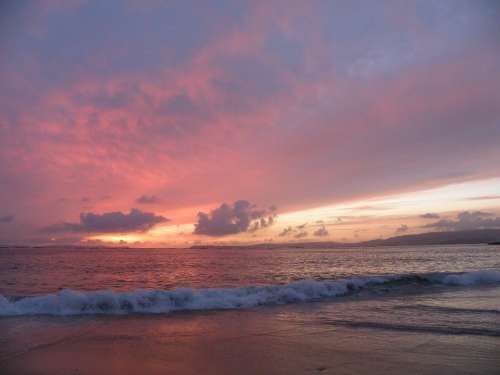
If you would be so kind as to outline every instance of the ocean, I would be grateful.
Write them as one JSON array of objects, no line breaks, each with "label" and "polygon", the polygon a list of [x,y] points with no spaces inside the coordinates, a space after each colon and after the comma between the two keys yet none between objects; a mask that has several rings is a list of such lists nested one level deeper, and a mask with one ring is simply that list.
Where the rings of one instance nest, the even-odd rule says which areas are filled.
[{"label": "ocean", "polygon": [[[385,373],[392,368],[413,373],[500,373],[500,245],[457,245],[336,249],[146,249],[12,248],[0,249],[0,364],[7,373],[52,373],[72,371],[79,373],[202,373],[299,373],[331,371],[335,373]],[[264,359],[258,362],[241,353],[256,349]],[[122,356],[128,347],[145,367],[137,367],[137,362]],[[359,368],[358,354],[363,353],[370,366]],[[232,361],[236,358],[249,364],[238,369]],[[120,361],[115,361],[119,351],[108,351],[120,347]],[[104,341],[110,344],[94,352]],[[88,360],[69,360],[77,355]],[[290,363],[279,362],[291,355]],[[134,352],[130,346],[144,345]],[[181,351],[190,348],[188,357]]]}]

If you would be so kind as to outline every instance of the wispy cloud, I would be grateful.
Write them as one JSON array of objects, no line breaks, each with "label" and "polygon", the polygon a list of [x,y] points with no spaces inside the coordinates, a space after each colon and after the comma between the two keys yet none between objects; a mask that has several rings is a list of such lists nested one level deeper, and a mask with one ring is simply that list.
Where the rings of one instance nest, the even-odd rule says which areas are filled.
[{"label": "wispy cloud", "polygon": [[427,213],[419,216],[421,217],[419,218],[428,219],[439,219],[440,217],[440,215],[435,213]]},{"label": "wispy cloud", "polygon": [[493,195],[489,196],[480,196],[465,198],[468,200],[476,201],[477,200],[481,201],[482,200],[500,200],[500,195]]},{"label": "wispy cloud", "polygon": [[409,228],[406,224],[402,224],[396,229],[395,233],[397,234],[401,234],[406,233],[409,229]]}]

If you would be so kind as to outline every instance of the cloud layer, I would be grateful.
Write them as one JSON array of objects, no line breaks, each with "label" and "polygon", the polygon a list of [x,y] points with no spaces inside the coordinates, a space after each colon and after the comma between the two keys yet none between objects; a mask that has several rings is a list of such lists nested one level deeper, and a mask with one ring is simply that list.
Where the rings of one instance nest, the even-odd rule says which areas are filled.
[{"label": "cloud layer", "polygon": [[[150,2],[108,0],[65,2],[23,2],[3,10],[0,28],[0,156],[1,208],[17,218],[1,235],[29,240],[40,227],[59,221],[69,222],[83,212],[128,212],[132,204],[155,204],[182,224],[194,223],[197,212],[245,197],[248,201],[279,205],[281,212],[288,212],[499,175],[500,103],[500,7],[493,1],[443,0],[438,2],[404,1],[351,2],[317,1],[245,1],[241,2],[181,0]],[[199,231],[209,233],[239,233],[257,228],[255,219],[248,228],[245,220],[229,225],[217,223],[207,214],[198,220]]]}]

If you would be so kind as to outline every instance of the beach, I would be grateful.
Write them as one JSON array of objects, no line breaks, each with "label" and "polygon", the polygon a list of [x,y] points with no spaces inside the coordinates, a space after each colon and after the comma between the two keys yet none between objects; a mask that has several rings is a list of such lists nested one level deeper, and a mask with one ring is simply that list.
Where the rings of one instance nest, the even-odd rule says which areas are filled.
[{"label": "beach", "polygon": [[[164,315],[90,316],[51,317],[45,316],[0,318],[0,330],[3,334],[0,365],[3,374],[264,374],[376,374],[399,373],[424,374],[497,374],[500,367],[500,312],[498,308],[500,287],[488,287],[471,290],[462,288],[429,294],[398,295],[379,297],[375,301],[370,297],[347,298],[336,301],[261,307],[245,310],[192,312]],[[445,319],[436,319],[439,309],[451,311]],[[418,313],[414,315],[412,307],[417,306]]]}]

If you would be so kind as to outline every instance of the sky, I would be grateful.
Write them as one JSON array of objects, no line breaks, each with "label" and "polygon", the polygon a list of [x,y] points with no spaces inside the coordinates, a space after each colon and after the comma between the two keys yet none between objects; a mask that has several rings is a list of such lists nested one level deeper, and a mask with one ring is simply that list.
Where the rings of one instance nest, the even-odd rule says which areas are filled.
[{"label": "sky", "polygon": [[311,241],[357,241],[438,230],[500,228],[500,5],[494,0],[390,1],[237,1],[221,0],[193,1],[73,1],[2,1],[0,10],[0,244],[36,245],[57,244],[124,244],[132,246],[188,246],[199,244]]}]

